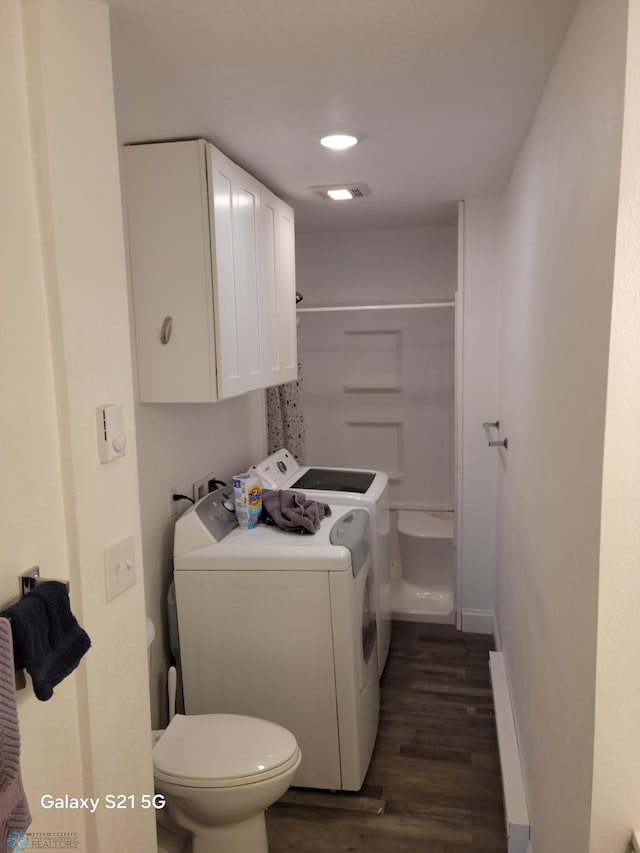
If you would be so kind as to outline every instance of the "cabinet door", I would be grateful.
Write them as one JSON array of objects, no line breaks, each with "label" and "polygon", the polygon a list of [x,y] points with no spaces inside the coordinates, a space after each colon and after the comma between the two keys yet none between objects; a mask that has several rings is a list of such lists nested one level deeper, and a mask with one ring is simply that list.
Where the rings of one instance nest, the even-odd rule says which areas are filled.
[{"label": "cabinet door", "polygon": [[292,208],[282,201],[278,200],[280,205],[279,228],[279,261],[277,265],[278,275],[278,301],[280,321],[280,332],[279,336],[282,370],[282,382],[297,380],[298,367],[297,362],[296,303],[295,248],[294,219],[294,213]]},{"label": "cabinet door", "polygon": [[261,287],[264,306],[262,339],[265,387],[297,379],[297,361],[295,295],[294,221],[292,208],[262,186],[261,233]]},{"label": "cabinet door", "polygon": [[[205,402],[216,400],[216,386],[210,239],[208,223],[208,202],[205,177],[205,144],[200,141],[128,146],[123,150],[136,346],[140,402]],[[165,318],[171,318],[172,331],[167,343],[161,333],[170,321]]]},{"label": "cabinet door", "polygon": [[234,396],[264,385],[260,321],[262,306],[259,289],[257,244],[260,209],[260,184],[242,169],[211,145],[207,145],[210,195],[210,214],[212,229],[212,252],[214,271],[214,309],[216,340],[218,393],[221,398]]},{"label": "cabinet door", "polygon": [[262,341],[264,308],[259,277],[258,249],[259,233],[259,225],[261,213],[260,183],[239,167],[236,167],[236,174],[234,198],[236,202],[233,214],[235,280],[237,297],[241,308],[242,324],[242,333],[240,337],[241,355],[244,383],[244,392],[265,387],[264,366],[262,357],[263,347]]}]

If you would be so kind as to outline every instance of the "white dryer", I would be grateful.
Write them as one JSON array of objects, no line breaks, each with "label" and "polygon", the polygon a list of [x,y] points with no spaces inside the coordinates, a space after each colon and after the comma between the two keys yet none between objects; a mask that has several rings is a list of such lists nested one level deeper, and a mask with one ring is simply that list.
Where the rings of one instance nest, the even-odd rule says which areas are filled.
[{"label": "white dryer", "polygon": [[360,469],[332,468],[300,466],[287,449],[281,448],[252,468],[261,476],[265,489],[293,489],[304,493],[312,500],[322,501],[331,504],[361,506],[370,513],[374,532],[373,544],[379,676],[381,676],[388,657],[391,637],[391,620],[390,531],[389,495],[388,476],[383,472]]},{"label": "white dryer", "polygon": [[302,752],[302,762],[293,785],[305,787],[356,790],[361,788],[374,747],[379,717],[379,690],[369,514],[360,507],[334,506],[316,534],[300,535],[262,524],[252,530],[238,529],[233,510],[233,490],[221,489],[201,499],[176,521],[174,544],[174,571],[185,709],[187,714],[220,713],[246,714],[278,723],[294,733]]}]

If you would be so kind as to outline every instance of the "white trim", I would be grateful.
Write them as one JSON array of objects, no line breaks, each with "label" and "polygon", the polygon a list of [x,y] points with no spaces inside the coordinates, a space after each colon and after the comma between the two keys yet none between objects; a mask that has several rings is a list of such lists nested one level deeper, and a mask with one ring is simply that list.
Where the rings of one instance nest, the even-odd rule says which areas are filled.
[{"label": "white trim", "polygon": [[503,655],[498,652],[489,652],[489,664],[492,684],[502,779],[508,849],[508,853],[527,853],[530,837],[530,825],[512,706]]},{"label": "white trim", "polygon": [[462,610],[461,623],[461,631],[471,633],[475,633],[492,634],[493,630],[493,613],[487,611],[467,610]]},{"label": "white trim", "polygon": [[462,544],[463,522],[463,460],[462,456],[463,440],[463,372],[464,350],[464,229],[464,201],[458,203],[458,259],[457,290],[455,294],[454,365],[454,494],[453,499],[455,515],[454,532],[454,546],[456,562],[456,628],[463,631],[463,548]]},{"label": "white trim", "polygon": [[[493,633],[495,649],[498,652],[502,652],[502,647],[500,634],[498,622],[495,613],[493,615]],[[637,852],[640,853],[640,851]]]},{"label": "white trim", "polygon": [[441,301],[406,303],[377,304],[359,305],[344,305],[314,306],[303,308],[297,308],[297,313],[328,312],[357,311],[418,309],[425,308],[447,308],[456,306],[453,300]]}]

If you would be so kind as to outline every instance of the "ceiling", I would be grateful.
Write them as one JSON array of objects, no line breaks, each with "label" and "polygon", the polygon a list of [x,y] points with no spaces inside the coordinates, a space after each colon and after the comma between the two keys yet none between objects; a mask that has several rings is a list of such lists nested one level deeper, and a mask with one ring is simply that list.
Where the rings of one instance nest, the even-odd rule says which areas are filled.
[{"label": "ceiling", "polygon": [[[458,199],[501,196],[578,0],[110,0],[116,109],[121,142],[205,137],[294,206],[298,231],[345,230],[455,224]],[[342,182],[365,182],[372,190],[371,196],[343,203],[317,199],[308,187]],[[332,132],[350,132],[362,140],[355,148],[336,153],[320,146],[319,137]]]}]

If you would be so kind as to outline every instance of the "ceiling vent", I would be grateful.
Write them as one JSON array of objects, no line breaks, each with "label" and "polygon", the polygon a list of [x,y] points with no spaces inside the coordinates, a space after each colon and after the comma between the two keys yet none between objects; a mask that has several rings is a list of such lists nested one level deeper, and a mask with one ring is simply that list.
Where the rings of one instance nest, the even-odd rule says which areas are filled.
[{"label": "ceiling vent", "polygon": [[344,183],[340,184],[309,187],[310,191],[315,195],[324,200],[332,200],[328,193],[329,190],[335,190],[346,189],[350,191],[353,198],[364,198],[371,195],[371,189],[364,183]]}]

